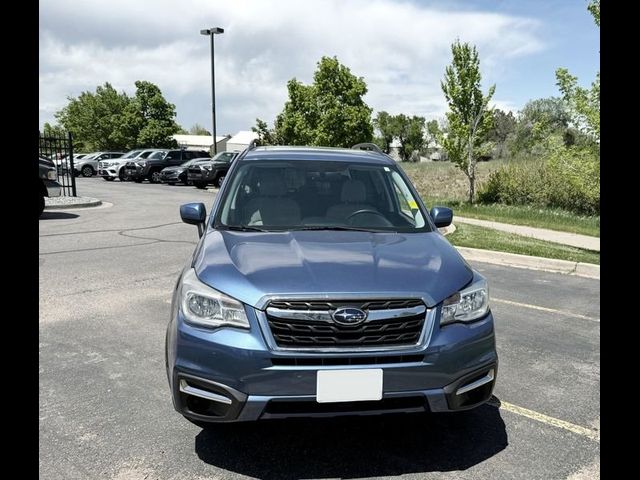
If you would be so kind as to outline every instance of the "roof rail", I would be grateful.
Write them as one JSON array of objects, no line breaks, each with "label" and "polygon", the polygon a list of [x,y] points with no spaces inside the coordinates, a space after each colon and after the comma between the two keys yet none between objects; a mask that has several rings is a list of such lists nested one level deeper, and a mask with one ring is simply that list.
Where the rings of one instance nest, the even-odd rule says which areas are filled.
[{"label": "roof rail", "polygon": [[383,154],[384,153],[380,148],[379,146],[373,143],[359,143],[353,146],[350,148],[358,150],[357,149],[369,151],[375,151],[375,152]]},{"label": "roof rail", "polygon": [[251,140],[247,148],[248,150],[252,150],[259,146],[259,141],[258,139],[255,139]]}]

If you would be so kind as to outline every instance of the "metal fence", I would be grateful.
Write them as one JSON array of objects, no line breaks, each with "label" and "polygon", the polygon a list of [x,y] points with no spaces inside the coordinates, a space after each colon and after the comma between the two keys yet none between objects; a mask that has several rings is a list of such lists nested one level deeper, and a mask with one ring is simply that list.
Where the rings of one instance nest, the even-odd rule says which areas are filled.
[{"label": "metal fence", "polygon": [[74,169],[73,147],[72,136],[70,132],[66,135],[45,135],[39,131],[39,156],[51,160],[56,164],[58,173],[58,181],[61,186],[61,194],[67,196],[77,196]]}]

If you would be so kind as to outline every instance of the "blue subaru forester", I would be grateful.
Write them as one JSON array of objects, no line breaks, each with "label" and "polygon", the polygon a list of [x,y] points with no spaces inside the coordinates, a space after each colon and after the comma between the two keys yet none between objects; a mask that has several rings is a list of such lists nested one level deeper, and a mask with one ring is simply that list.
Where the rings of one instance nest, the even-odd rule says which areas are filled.
[{"label": "blue subaru forester", "polygon": [[443,412],[473,408],[489,400],[496,380],[498,362],[487,281],[472,269],[437,229],[452,222],[452,210],[437,206],[428,212],[410,181],[396,163],[372,144],[360,144],[351,149],[296,147],[249,147],[234,162],[216,198],[208,220],[203,203],[186,204],[179,209],[184,222],[197,225],[201,240],[176,283],[166,339],[166,367],[175,409],[194,423],[246,421],[299,416],[359,415],[398,412]]}]

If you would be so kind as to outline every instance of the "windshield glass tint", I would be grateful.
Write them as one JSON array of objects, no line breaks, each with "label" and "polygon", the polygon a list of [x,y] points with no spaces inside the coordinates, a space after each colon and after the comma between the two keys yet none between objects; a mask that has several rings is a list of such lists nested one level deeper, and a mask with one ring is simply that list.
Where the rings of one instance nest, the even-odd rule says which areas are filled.
[{"label": "windshield glass tint", "polygon": [[140,150],[135,150],[131,151],[122,156],[121,158],[132,158],[139,154],[142,151]]},{"label": "windshield glass tint", "polygon": [[262,230],[345,229],[410,232],[431,230],[418,203],[395,166],[327,161],[245,161],[238,165],[222,200],[216,219],[216,227],[241,228],[251,227]]},{"label": "windshield glass tint", "polygon": [[213,161],[224,162],[229,162],[234,158],[235,154],[230,152],[222,152],[213,157]]}]

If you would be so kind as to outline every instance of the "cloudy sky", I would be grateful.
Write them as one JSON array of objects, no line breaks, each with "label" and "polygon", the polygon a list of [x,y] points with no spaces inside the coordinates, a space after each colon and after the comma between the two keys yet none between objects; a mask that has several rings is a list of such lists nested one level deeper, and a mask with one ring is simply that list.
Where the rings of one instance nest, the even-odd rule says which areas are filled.
[{"label": "cloudy sky", "polygon": [[252,127],[257,116],[271,123],[286,101],[286,82],[293,77],[310,83],[317,62],[322,55],[335,56],[368,83],[367,103],[376,111],[422,115],[430,119],[441,117],[446,109],[439,82],[450,59],[450,45],[456,38],[476,44],[480,53],[484,88],[496,83],[495,104],[501,108],[517,110],[529,99],[557,95],[554,73],[558,66],[565,66],[585,84],[590,83],[599,69],[599,31],[586,9],[586,0],[234,0],[48,0],[40,2],[39,25],[39,123],[54,122],[53,114],[67,103],[65,99],[109,81],[118,90],[133,94],[135,80],[148,80],[158,85],[167,99],[177,106],[177,121],[187,129],[195,123],[211,128],[210,59],[209,41],[198,30],[216,25],[225,28],[225,33],[216,37],[216,98],[218,133],[232,133]]}]

